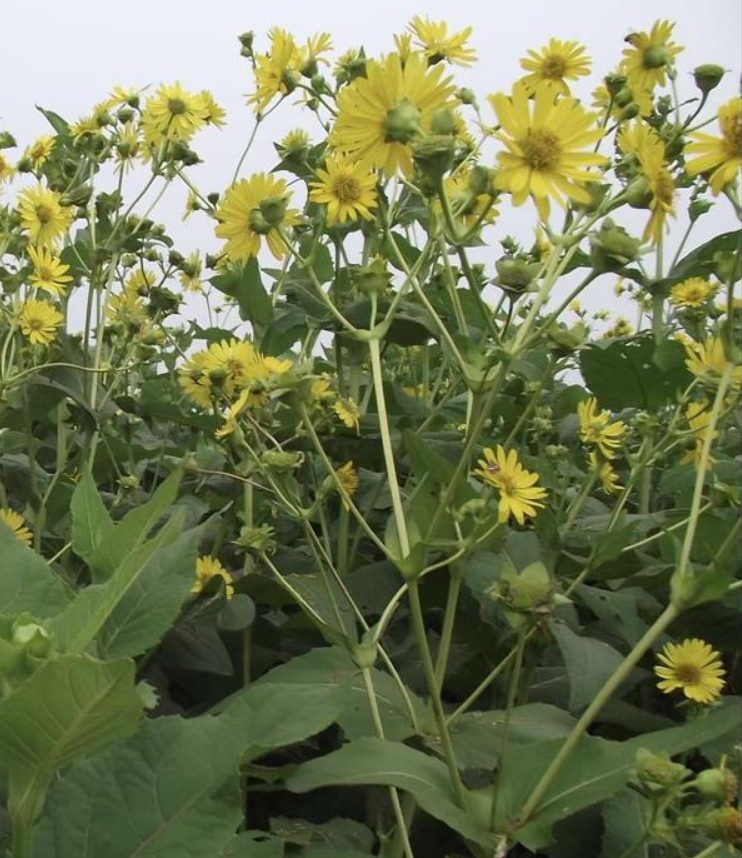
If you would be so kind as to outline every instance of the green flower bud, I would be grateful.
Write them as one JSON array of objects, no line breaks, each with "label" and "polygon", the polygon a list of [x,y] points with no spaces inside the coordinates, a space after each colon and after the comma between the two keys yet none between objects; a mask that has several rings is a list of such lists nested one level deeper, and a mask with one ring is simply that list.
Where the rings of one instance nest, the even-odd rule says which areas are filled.
[{"label": "green flower bud", "polygon": [[651,203],[652,197],[647,180],[643,177],[638,177],[632,181],[626,190],[626,195],[627,201],[632,208],[647,209]]},{"label": "green flower bud", "polygon": [[384,294],[388,289],[391,283],[392,277],[387,268],[386,261],[381,257],[377,257],[372,260],[370,264],[364,267],[359,267],[353,271],[353,279],[360,291],[369,295],[375,294],[380,295]]},{"label": "green flower bud", "polygon": [[721,66],[714,64],[704,64],[697,66],[693,73],[695,84],[702,93],[706,94],[710,92],[718,86],[726,72]]},{"label": "green flower bud", "polygon": [[22,647],[27,654],[35,658],[44,658],[48,656],[52,648],[52,639],[44,627],[35,622],[30,622],[19,617],[13,628],[12,643]]},{"label": "green flower bud", "polygon": [[281,224],[285,216],[288,202],[287,197],[269,197],[261,201],[259,208],[261,213],[269,227],[275,227]]},{"label": "green flower bud", "polygon": [[18,162],[16,166],[17,171],[21,173],[25,173],[32,172],[33,168],[33,165],[30,158],[23,156]]},{"label": "green flower bud", "polygon": [[655,754],[641,747],[637,752],[635,760],[636,775],[640,782],[650,789],[665,789],[679,786],[692,773],[685,766],[672,762],[667,755],[661,755]]},{"label": "green flower bud", "polygon": [[456,98],[462,103],[466,105],[471,105],[476,104],[476,94],[470,88],[462,87],[457,90],[455,94]]},{"label": "green flower bud", "polygon": [[273,538],[273,529],[267,525],[262,525],[258,527],[244,527],[241,529],[237,544],[247,550],[259,553],[266,553],[273,549],[275,542]]},{"label": "green flower bud", "polygon": [[220,192],[213,191],[213,192],[208,193],[206,198],[209,203],[214,206],[218,204],[220,197]]},{"label": "green flower bud", "polygon": [[738,787],[737,777],[730,771],[726,769],[713,768],[700,772],[692,783],[693,787],[704,797],[720,803],[730,803],[735,800]]},{"label": "green flower bud", "polygon": [[125,124],[129,122],[133,119],[135,115],[135,111],[127,106],[126,107],[122,107],[118,110],[116,115],[120,122]]},{"label": "green flower bud", "polygon": [[305,457],[303,453],[299,451],[295,452],[268,450],[261,455],[261,462],[273,471],[284,473],[289,473],[302,466]]},{"label": "green flower bud", "polygon": [[482,165],[476,165],[469,173],[468,181],[469,189],[477,195],[484,194],[495,196],[496,193],[494,183],[495,171]]},{"label": "green flower bud", "polygon": [[742,847],[742,810],[731,806],[726,806],[716,811],[713,816],[712,821],[712,828],[718,836],[728,844],[737,848]]},{"label": "green flower bud", "polygon": [[249,212],[248,222],[249,228],[254,232],[260,235],[267,235],[274,227],[267,221],[260,208],[254,208]]},{"label": "green flower bud", "polygon": [[452,112],[446,108],[442,108],[434,111],[432,116],[431,125],[431,130],[434,135],[453,135],[455,122]]},{"label": "green flower bud", "polygon": [[645,68],[650,69],[658,69],[662,68],[668,64],[669,58],[667,53],[663,47],[653,46],[646,49],[643,54],[642,61]]},{"label": "green flower bud", "polygon": [[692,200],[689,206],[689,215],[692,222],[694,222],[704,214],[710,210],[713,204],[709,201],[701,198],[697,198]]},{"label": "green flower bud", "polygon": [[317,93],[321,94],[328,93],[329,89],[323,75],[316,73],[311,76],[311,85],[313,90]]},{"label": "green flower bud", "polygon": [[615,98],[618,93],[624,88],[627,82],[627,76],[620,74],[609,74],[604,77],[604,82],[609,94]]},{"label": "green flower bud", "polygon": [[631,91],[628,87],[624,87],[615,94],[614,98],[614,102],[617,107],[627,107],[633,100],[633,96]]},{"label": "green flower bud", "polygon": [[238,36],[238,39],[242,48],[248,49],[252,49],[254,40],[254,31],[246,31]]},{"label": "green flower bud", "polygon": [[521,293],[529,288],[541,267],[540,263],[530,263],[520,258],[508,256],[497,260],[495,264],[497,276],[493,281],[502,288]]},{"label": "green flower bud", "polygon": [[452,168],[455,155],[455,141],[450,136],[442,135],[431,135],[413,144],[413,157],[415,165],[427,178],[434,181],[439,179]]},{"label": "green flower bud", "polygon": [[185,261],[185,257],[181,253],[176,250],[171,250],[168,255],[168,260],[170,264],[176,267],[182,266]]},{"label": "green flower bud", "polygon": [[287,93],[293,92],[300,83],[300,76],[294,71],[290,69],[286,69],[282,75],[282,84],[286,87]]},{"label": "green flower bud", "polygon": [[637,103],[632,101],[623,110],[620,117],[621,121],[628,121],[632,119],[637,117],[640,113],[640,108]]},{"label": "green flower bud", "polygon": [[624,228],[614,223],[609,217],[602,222],[600,229],[590,235],[590,259],[594,269],[599,272],[619,272],[629,264],[638,259],[641,241],[629,235]]},{"label": "green flower bud", "polygon": [[421,132],[419,124],[421,116],[419,110],[409,100],[405,99],[394,107],[388,110],[384,123],[385,141],[389,143],[396,142],[408,144]]}]

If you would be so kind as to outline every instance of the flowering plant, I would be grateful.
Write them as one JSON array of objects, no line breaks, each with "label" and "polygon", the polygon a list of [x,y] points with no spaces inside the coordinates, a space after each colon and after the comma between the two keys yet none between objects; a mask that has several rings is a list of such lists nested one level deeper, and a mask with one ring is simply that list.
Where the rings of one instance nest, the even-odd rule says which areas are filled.
[{"label": "flowering plant", "polygon": [[[52,130],[14,157],[11,133],[0,131],[0,413],[0,790],[10,824],[0,831],[12,858],[216,856],[578,856],[704,855],[739,843],[734,735],[738,725],[738,600],[740,325],[740,97],[731,97],[708,116],[709,97],[726,85],[723,68],[708,64],[694,70],[695,94],[682,102],[677,85],[682,51],[669,21],[633,35],[589,103],[575,95],[593,66],[582,44],[554,39],[522,60],[523,77],[484,101],[455,82],[455,68],[477,61],[471,34],[417,16],[384,57],[350,49],[331,65],[328,33],[301,41],[277,28],[259,51],[250,32],[239,37],[256,82],[248,98],[258,132],[269,113],[290,108],[315,124],[283,137],[270,171],[251,171],[253,132],[228,188],[211,194],[198,188],[197,136],[221,129],[227,117],[211,93],[169,83],[152,91],[118,87],[76,123],[44,109]],[[182,188],[188,217],[199,218],[217,241],[216,252],[179,251],[155,208],[170,187]],[[612,285],[637,322],[598,309]],[[730,227],[689,249],[697,225],[715,217]],[[521,206],[532,218],[527,235],[510,235],[505,224]],[[669,251],[676,218],[686,231]]]}]

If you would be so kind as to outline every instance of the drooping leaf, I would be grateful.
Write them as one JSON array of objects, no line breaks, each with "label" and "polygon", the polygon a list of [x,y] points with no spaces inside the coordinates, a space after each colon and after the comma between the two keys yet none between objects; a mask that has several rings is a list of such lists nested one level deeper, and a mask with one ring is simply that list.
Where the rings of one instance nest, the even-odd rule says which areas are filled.
[{"label": "drooping leaf", "polygon": [[72,518],[72,547],[75,553],[86,562],[90,562],[101,545],[111,537],[114,525],[96,488],[94,477],[90,471],[86,471],[73,493],[71,506]]}]

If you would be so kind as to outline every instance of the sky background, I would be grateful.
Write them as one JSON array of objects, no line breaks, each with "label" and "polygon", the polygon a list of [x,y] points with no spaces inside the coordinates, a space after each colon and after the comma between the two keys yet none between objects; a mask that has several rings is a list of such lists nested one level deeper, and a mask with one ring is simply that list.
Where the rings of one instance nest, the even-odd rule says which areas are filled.
[{"label": "sky background", "polygon": [[[11,130],[22,148],[49,128],[33,105],[49,107],[72,121],[84,115],[117,84],[139,86],[180,80],[188,90],[209,89],[228,114],[228,125],[222,130],[208,128],[196,137],[194,147],[205,162],[189,172],[202,192],[226,188],[253,124],[252,109],[245,107],[245,96],[253,87],[250,63],[239,55],[238,33],[254,30],[257,51],[268,49],[267,31],[273,26],[286,27],[301,40],[320,30],[332,33],[336,56],[348,48],[364,45],[369,57],[393,49],[392,33],[402,32],[415,14],[448,21],[453,29],[473,25],[472,43],[480,58],[472,69],[455,69],[456,81],[477,91],[486,118],[494,118],[483,96],[509,87],[523,73],[518,64],[528,48],[541,48],[551,36],[581,41],[594,59],[593,75],[572,89],[587,101],[603,74],[614,69],[625,46],[622,39],[633,30],[648,30],[658,17],[677,21],[675,37],[687,49],[679,56],[681,98],[697,95],[690,72],[699,63],[716,62],[730,71],[709,102],[712,108],[736,94],[740,76],[740,34],[742,30],[741,0],[562,0],[521,0],[516,5],[499,0],[472,0],[411,2],[407,0],[275,0],[271,2],[182,0],[128,0],[124,4],[91,0],[2,0],[0,43],[0,129]],[[152,216],[166,223],[185,250],[217,248],[212,224],[202,215],[180,222],[187,191],[179,185],[170,189]],[[271,168],[276,162],[271,141],[297,125],[320,132],[312,116],[286,104],[263,124],[242,175]],[[515,213],[504,211],[492,241],[508,232],[531,231],[535,219],[528,205]],[[698,225],[695,242],[734,225],[730,206],[720,206]],[[680,220],[667,242],[671,251],[684,226]],[[135,192],[143,177],[129,180],[129,193]],[[638,229],[646,216],[639,214]]]}]

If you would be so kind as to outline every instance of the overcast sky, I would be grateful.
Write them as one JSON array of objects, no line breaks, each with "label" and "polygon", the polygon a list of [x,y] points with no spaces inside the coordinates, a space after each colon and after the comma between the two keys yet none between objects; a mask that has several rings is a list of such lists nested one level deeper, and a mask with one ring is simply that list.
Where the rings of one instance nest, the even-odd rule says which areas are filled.
[{"label": "overcast sky", "polygon": [[[141,86],[179,80],[189,89],[209,88],[228,112],[228,125],[220,131],[209,127],[196,138],[195,147],[205,162],[191,172],[202,191],[223,190],[229,182],[237,158],[252,127],[252,115],[243,98],[253,85],[249,65],[239,54],[238,33],[254,30],[257,50],[267,49],[267,30],[279,24],[302,38],[324,29],[332,34],[336,53],[363,44],[370,56],[393,48],[392,33],[402,31],[415,13],[448,21],[454,29],[472,24],[479,61],[473,69],[456,69],[457,81],[476,90],[488,115],[484,94],[508,88],[521,73],[518,62],[528,48],[540,48],[552,36],[584,42],[594,60],[594,75],[575,91],[586,99],[603,74],[615,68],[628,32],[649,28],[657,17],[677,21],[676,40],[687,48],[679,57],[681,97],[696,94],[690,72],[699,63],[716,62],[731,71],[713,97],[714,105],[735,95],[740,76],[741,0],[521,0],[516,4],[499,0],[351,0],[273,0],[269,2],[202,0],[129,0],[111,3],[100,0],[2,0],[0,31],[0,129],[9,129],[24,146],[48,128],[33,104],[48,106],[72,121],[87,112],[117,84]],[[271,141],[300,123],[298,109],[286,105],[267,121],[243,173],[269,168],[275,163]],[[184,249],[216,247],[208,221],[194,218],[172,230],[186,245]],[[170,225],[179,221],[186,194],[180,186],[166,196],[154,216]],[[698,239],[735,225],[726,207],[699,224]]]}]

